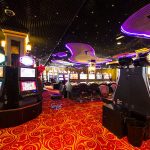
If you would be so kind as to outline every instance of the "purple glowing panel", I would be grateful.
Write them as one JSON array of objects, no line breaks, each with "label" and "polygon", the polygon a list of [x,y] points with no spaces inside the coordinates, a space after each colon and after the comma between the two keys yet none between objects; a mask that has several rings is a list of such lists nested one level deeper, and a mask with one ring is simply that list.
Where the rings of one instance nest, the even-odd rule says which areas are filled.
[{"label": "purple glowing panel", "polygon": [[135,36],[143,38],[150,38],[150,4],[147,5],[136,12],[132,15],[125,21],[121,27],[121,31],[126,34],[131,36]]},{"label": "purple glowing panel", "polygon": [[66,66],[72,66],[74,64],[69,62],[68,61],[58,60],[52,60],[53,63],[60,64]]},{"label": "purple glowing panel", "polygon": [[103,58],[99,58],[95,55],[95,51],[89,44],[79,43],[67,43],[66,46],[67,49],[70,50],[71,54],[71,56],[69,60],[72,62],[76,63],[87,64],[90,62],[88,61],[95,60],[96,62],[97,63],[102,63],[100,62],[107,60]]},{"label": "purple glowing panel", "polygon": [[55,57],[62,57],[62,58],[67,56],[67,53],[63,52],[59,52],[52,55]]},{"label": "purple glowing panel", "polygon": [[116,59],[124,57],[128,57],[132,58],[136,56],[136,53],[135,52],[131,53],[125,52],[127,53],[116,54],[118,55],[113,56],[113,58],[118,58]]}]

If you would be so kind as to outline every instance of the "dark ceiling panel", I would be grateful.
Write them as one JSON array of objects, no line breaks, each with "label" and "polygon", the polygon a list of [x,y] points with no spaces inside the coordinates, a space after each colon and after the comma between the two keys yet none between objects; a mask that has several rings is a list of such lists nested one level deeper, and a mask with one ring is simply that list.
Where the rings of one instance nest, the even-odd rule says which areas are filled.
[{"label": "dark ceiling panel", "polygon": [[[101,57],[108,57],[113,55],[119,53],[127,51],[132,51],[136,48],[140,48],[144,46],[149,46],[149,41],[146,39],[140,39],[132,37],[125,37],[120,40],[122,43],[121,45],[117,45],[116,37],[117,37],[123,34],[120,31],[120,27],[123,22],[132,14],[139,9],[149,3],[149,0],[144,0],[140,1],[134,0],[87,0],[86,4],[81,8],[82,3],[85,1],[83,0],[0,0],[0,23],[1,25],[12,20],[17,23],[11,23],[12,28],[14,28],[22,25],[27,28],[30,34],[30,39],[33,49],[33,54],[40,58],[42,57],[48,56],[55,47],[55,51],[66,51],[65,44],[69,42],[81,42],[90,44],[95,50],[97,55]],[[3,11],[8,8],[14,11],[16,15],[12,17],[7,16]],[[61,36],[62,38],[61,42],[59,41]],[[69,26],[68,30],[65,29]],[[74,20],[75,14],[76,16]],[[80,13],[76,14],[78,12]]]}]

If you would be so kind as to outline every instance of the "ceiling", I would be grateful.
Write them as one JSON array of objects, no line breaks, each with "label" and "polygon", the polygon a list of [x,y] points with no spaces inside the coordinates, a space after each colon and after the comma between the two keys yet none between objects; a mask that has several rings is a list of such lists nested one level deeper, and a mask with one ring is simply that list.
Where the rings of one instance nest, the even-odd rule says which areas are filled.
[{"label": "ceiling", "polygon": [[[129,37],[125,35],[122,39],[116,40],[117,37],[123,35],[120,31],[120,27],[125,20],[136,11],[142,7],[149,3],[149,0],[141,0],[143,1],[135,0],[75,0],[0,0],[0,24],[1,28],[10,26],[12,29],[23,30],[27,29],[30,34],[29,38],[32,46],[32,53],[39,58],[46,59],[52,52],[67,51],[67,48],[65,48],[65,44],[71,42],[78,42],[90,44],[95,50],[97,56],[102,57],[110,57],[116,54],[128,51],[132,52],[136,49],[146,47],[150,47],[149,39],[142,39],[133,37]],[[15,16],[11,17],[5,14],[5,10],[7,7],[15,12]],[[117,42],[123,43],[117,46]],[[2,34],[0,37],[2,38]]]}]

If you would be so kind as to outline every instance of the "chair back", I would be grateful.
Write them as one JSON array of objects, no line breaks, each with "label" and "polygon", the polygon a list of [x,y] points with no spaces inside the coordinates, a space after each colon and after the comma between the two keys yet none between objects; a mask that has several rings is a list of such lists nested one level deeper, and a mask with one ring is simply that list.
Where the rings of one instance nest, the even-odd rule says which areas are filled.
[{"label": "chair back", "polygon": [[109,96],[109,88],[106,84],[102,84],[99,86],[100,92],[102,97],[106,97],[105,98]]}]

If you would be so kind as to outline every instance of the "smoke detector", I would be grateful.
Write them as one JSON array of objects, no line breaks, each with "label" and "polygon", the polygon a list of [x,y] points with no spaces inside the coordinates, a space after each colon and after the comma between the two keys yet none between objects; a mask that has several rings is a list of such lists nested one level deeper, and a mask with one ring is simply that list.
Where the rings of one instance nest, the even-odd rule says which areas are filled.
[{"label": "smoke detector", "polygon": [[11,16],[9,17],[15,16],[15,12],[14,11],[9,9],[5,9],[4,11],[7,16]]}]

